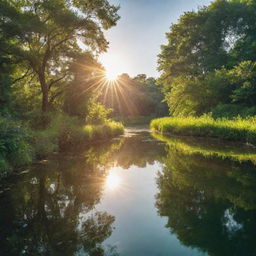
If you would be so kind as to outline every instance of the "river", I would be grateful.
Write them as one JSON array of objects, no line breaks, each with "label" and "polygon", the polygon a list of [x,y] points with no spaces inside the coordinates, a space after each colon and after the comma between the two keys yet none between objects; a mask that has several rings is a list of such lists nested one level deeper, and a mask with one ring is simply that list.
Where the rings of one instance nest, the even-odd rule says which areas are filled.
[{"label": "river", "polygon": [[0,186],[0,256],[17,256],[21,255],[32,256],[42,255],[57,256],[119,256],[192,256],[207,255],[216,256],[241,255],[245,256],[256,255],[256,149],[242,144],[201,139],[173,137],[169,139],[159,135],[151,134],[147,129],[133,128],[127,130],[124,136],[86,148],[81,152],[64,153],[52,155],[49,159],[36,163],[16,176],[4,180]]}]

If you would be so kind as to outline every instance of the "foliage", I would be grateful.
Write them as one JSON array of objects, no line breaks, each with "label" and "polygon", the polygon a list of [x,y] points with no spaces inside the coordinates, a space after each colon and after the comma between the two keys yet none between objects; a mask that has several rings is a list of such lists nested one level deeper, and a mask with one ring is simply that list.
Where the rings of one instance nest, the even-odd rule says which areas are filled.
[{"label": "foliage", "polygon": [[111,5],[105,0],[93,1],[89,0],[83,1],[70,1],[66,0],[46,1],[9,1],[5,0],[1,1],[0,24],[0,28],[4,37],[13,43],[8,45],[7,50],[1,49],[1,51],[7,51],[10,56],[18,61],[25,70],[25,76],[31,76],[34,80],[42,96],[42,110],[46,112],[50,110],[50,103],[61,91],[70,77],[69,69],[70,65],[82,51],[78,44],[78,39],[86,45],[88,49],[98,52],[106,51],[108,45],[102,30],[107,29],[115,25],[119,17],[117,13],[118,7]]},{"label": "foliage", "polygon": [[256,106],[252,107],[247,107],[243,105],[235,104],[219,104],[211,110],[212,114],[213,117],[216,118],[222,117],[227,118],[233,118],[239,116],[243,118],[245,118],[251,116],[256,116]]},{"label": "foliage", "polygon": [[112,109],[109,109],[105,107],[105,106],[98,102],[92,101],[91,101],[88,107],[88,113],[86,117],[86,122],[89,124],[96,124],[94,125],[102,124],[108,120],[108,117],[112,111]]},{"label": "foliage", "polygon": [[256,62],[247,61],[245,61],[234,67],[230,72],[229,70],[230,76],[230,82],[235,85],[235,90],[232,92],[231,97],[232,101],[239,104],[244,104],[248,106],[255,106],[256,88]]},{"label": "foliage", "polygon": [[167,106],[165,102],[163,102],[164,96],[160,89],[160,87],[156,85],[156,80],[151,77],[147,77],[143,74],[138,75],[132,79],[128,74],[123,74],[118,77],[116,81],[107,83],[102,89],[102,93],[99,99],[106,107],[113,109],[112,117],[118,117],[122,120],[123,119],[135,119],[140,116],[154,116],[156,117],[165,116],[168,112]]},{"label": "foliage", "polygon": [[168,43],[162,46],[162,50],[158,60],[161,75],[159,82],[165,94],[165,98],[168,103],[171,115],[175,116],[198,115],[209,112],[213,108],[220,104],[241,104],[245,107],[250,107],[255,106],[255,84],[256,38],[255,34],[256,10],[256,1],[239,1],[233,0],[225,1],[215,0],[207,7],[201,8],[197,11],[186,12],[180,18],[178,23],[171,26],[171,30],[167,35]]},{"label": "foliage", "polygon": [[123,134],[124,130],[124,128],[122,124],[118,122],[112,121],[107,121],[106,123],[99,125],[87,125],[83,127],[83,129],[85,136],[86,140],[90,140],[94,141],[111,138],[112,137]]},{"label": "foliage", "polygon": [[0,117],[0,177],[4,175],[8,172],[10,172],[14,169],[25,165],[31,162],[32,158],[32,151],[30,146],[28,142],[29,140],[28,129],[22,128],[20,123],[6,118]]},{"label": "foliage", "polygon": [[117,122],[111,121],[106,121],[103,123],[96,125],[85,125],[76,117],[71,117],[67,115],[52,113],[51,116],[51,121],[46,129],[37,130],[34,132],[33,141],[32,143],[36,153],[39,156],[44,156],[55,151],[65,151],[70,150],[75,147],[81,147],[89,142],[94,142],[98,140],[111,138],[115,136],[120,135],[124,132],[124,128],[122,124]]},{"label": "foliage", "polygon": [[84,119],[88,114],[88,107],[94,100],[96,103],[98,91],[96,91],[98,87],[101,83],[103,68],[92,53],[88,52],[77,54],[75,60],[71,63],[69,71],[73,78],[67,85],[65,89],[63,94],[63,98],[61,102],[61,107],[67,115],[79,117],[80,119]]},{"label": "foliage", "polygon": [[209,116],[205,115],[197,118],[195,117],[178,117],[162,118],[153,120],[150,125],[151,129],[152,129],[164,134],[169,134],[186,135],[208,137],[214,137],[222,139],[233,140],[256,144],[256,121],[254,117],[246,119],[237,118],[232,120],[224,119],[219,119],[215,120]]},{"label": "foliage", "polygon": [[[65,150],[76,145],[86,144],[101,138],[110,138],[123,132],[123,126],[118,123],[114,123],[107,119],[109,111],[99,104],[95,96],[99,85],[102,81],[104,69],[98,60],[98,54],[107,50],[108,44],[103,32],[116,25],[119,18],[118,11],[119,7],[111,4],[106,0],[91,1],[62,0],[50,1],[46,0],[24,1],[16,0],[12,1],[4,0],[0,2],[0,42],[1,46],[0,53],[0,115],[9,117],[20,121],[16,122],[1,118],[1,168],[11,170],[30,162],[33,156],[44,157],[50,153]],[[90,124],[89,133],[86,124]],[[28,125],[29,129],[21,128]]]}]

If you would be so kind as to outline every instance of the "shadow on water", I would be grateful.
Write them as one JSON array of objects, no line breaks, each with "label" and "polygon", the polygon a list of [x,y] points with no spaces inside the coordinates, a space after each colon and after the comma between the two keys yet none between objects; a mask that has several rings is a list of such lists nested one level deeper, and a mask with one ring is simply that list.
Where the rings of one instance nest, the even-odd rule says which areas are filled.
[{"label": "shadow on water", "polygon": [[[180,138],[167,138],[157,135],[150,136],[148,129],[137,128],[128,130],[125,135],[108,143],[92,146],[81,152],[56,155],[46,161],[32,165],[28,172],[2,182],[0,198],[0,255],[6,256],[27,255],[74,256],[81,255],[99,256],[104,255],[127,255],[117,244],[108,244],[109,239],[115,231],[115,223],[117,218],[124,222],[128,219],[132,223],[133,215],[121,216],[115,216],[107,211],[97,209],[97,205],[101,204],[105,191],[105,184],[111,168],[117,167],[128,171],[134,166],[140,169],[155,168],[154,162],[162,168],[154,169],[157,178],[155,183],[157,193],[152,203],[156,206],[153,210],[159,214],[156,218],[165,217],[166,226],[161,229],[169,229],[172,235],[176,236],[179,241],[177,246],[198,249],[192,253],[188,252],[181,255],[256,255],[256,183],[255,150],[246,147],[212,141],[204,142],[196,139]],[[152,246],[156,247],[159,251],[158,255],[166,255],[162,250],[162,243],[156,244],[152,240]],[[136,178],[142,183],[140,189],[143,190],[143,181],[138,171]],[[133,204],[133,208],[144,208],[143,204]],[[141,239],[141,248],[148,248],[150,244],[144,244]],[[142,255],[155,255],[148,252]],[[134,226],[135,233],[139,227]],[[152,236],[145,232],[145,236]]]}]

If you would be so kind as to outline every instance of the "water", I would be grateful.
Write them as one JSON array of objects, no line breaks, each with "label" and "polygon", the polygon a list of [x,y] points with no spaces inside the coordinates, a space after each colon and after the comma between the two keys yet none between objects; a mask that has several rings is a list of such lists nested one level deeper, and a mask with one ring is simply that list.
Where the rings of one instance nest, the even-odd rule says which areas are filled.
[{"label": "water", "polygon": [[174,138],[168,139],[158,135],[152,135],[145,129],[130,129],[125,135],[110,142],[92,146],[79,153],[54,155],[49,159],[35,164],[17,176],[3,182],[0,186],[0,255],[6,256],[26,255],[97,256],[105,255],[140,256],[157,256],[238,255],[256,255],[256,158],[255,149],[243,145],[231,143],[221,143],[217,141],[186,138]]}]

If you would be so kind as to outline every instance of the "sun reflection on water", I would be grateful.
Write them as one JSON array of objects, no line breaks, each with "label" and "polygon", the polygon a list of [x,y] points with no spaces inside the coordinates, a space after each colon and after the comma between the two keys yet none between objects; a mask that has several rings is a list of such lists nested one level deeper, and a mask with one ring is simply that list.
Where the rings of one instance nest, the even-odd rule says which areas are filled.
[{"label": "sun reflection on water", "polygon": [[108,176],[106,177],[106,181],[105,185],[107,189],[114,190],[115,190],[119,187],[121,183],[121,179],[120,178],[117,174],[113,173],[110,172]]}]

